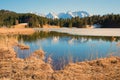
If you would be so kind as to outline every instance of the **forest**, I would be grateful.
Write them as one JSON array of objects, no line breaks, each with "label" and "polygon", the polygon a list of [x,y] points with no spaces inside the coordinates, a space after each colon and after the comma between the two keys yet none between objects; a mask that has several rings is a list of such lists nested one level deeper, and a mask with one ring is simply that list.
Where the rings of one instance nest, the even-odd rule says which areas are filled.
[{"label": "forest", "polygon": [[102,15],[95,15],[88,17],[81,18],[77,17],[69,19],[51,19],[44,17],[39,16],[31,13],[17,13],[12,11],[6,10],[0,10],[0,27],[10,27],[17,24],[22,23],[28,23],[28,26],[25,27],[28,27],[33,28],[38,27],[40,28],[41,27],[42,29],[43,25],[49,24],[50,25],[54,25],[62,27],[68,27],[72,28],[70,27],[85,28],[87,24],[88,25],[90,26],[96,24],[101,25],[101,28],[120,28],[120,14],[112,14],[114,13],[104,15],[100,16]]}]

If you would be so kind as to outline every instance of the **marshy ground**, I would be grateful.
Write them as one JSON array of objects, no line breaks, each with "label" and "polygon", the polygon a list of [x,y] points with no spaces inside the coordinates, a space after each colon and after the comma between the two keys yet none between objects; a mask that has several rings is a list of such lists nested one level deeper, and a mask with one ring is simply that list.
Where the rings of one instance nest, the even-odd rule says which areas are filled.
[{"label": "marshy ground", "polygon": [[70,63],[61,70],[53,70],[51,65],[50,62],[45,62],[44,60],[45,54],[43,50],[38,50],[33,53],[30,57],[23,59],[19,59],[21,58],[16,57],[16,53],[13,48],[13,46],[18,44],[17,37],[8,37],[4,36],[6,37],[0,39],[0,79],[3,80],[120,80],[120,57],[110,56],[106,58],[96,59],[96,60],[80,62],[72,63],[72,62]]}]

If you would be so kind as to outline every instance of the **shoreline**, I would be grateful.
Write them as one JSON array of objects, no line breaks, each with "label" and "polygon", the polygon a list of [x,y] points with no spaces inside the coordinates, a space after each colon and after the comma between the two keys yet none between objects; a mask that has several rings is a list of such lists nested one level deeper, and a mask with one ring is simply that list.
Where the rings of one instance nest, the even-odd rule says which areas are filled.
[{"label": "shoreline", "polygon": [[36,31],[34,32],[39,31],[53,31],[62,33],[66,33],[74,35],[88,36],[113,36],[120,37],[120,28],[96,28],[92,29],[80,28],[46,28],[48,29],[44,28],[32,28]]},{"label": "shoreline", "polygon": [[[12,46],[16,44],[18,44],[17,39],[18,38],[10,38],[10,36],[7,42],[9,42],[9,44],[6,44],[6,38],[4,39],[3,40],[4,44],[2,44],[6,46],[0,47],[0,56],[1,54],[0,61],[0,79],[6,80],[13,79],[17,80],[18,79],[25,79],[34,80],[32,79],[39,80],[73,80],[73,79],[77,80],[81,79],[82,80],[91,80],[95,79],[100,80],[106,80],[120,79],[120,57],[113,56],[104,58],[94,59],[96,60],[78,62],[74,63],[70,63],[65,66],[62,70],[54,70],[52,69],[52,65],[48,61],[47,64],[44,60],[45,55],[44,51],[40,50],[36,50],[31,56],[25,59],[21,59],[17,58],[17,53],[14,51]],[[75,33],[81,35],[81,33],[75,31],[80,31],[84,32],[85,31],[87,35],[88,34],[92,31],[97,30],[99,29],[77,29],[79,30],[74,29],[72,30],[71,28],[69,29],[64,28],[60,29],[56,28],[58,29],[42,29],[40,30],[56,31],[61,32],[65,32],[72,31],[68,33],[70,33],[75,35]],[[14,29],[7,29],[11,31],[9,31],[1,34],[1,31],[0,33],[1,35],[8,34],[12,35],[13,34],[18,34],[19,32],[26,35],[26,30],[28,29],[16,29],[12,28]],[[31,29],[27,31],[27,35],[28,33],[32,34],[34,31],[36,29]],[[86,32],[88,30],[90,30],[90,32]],[[117,29],[113,30],[116,31],[116,30]],[[51,61],[51,59],[48,60]],[[120,28],[118,31],[119,32]],[[1,28],[0,30],[2,30]],[[31,32],[32,30],[33,32]],[[95,33],[94,31],[93,33]],[[13,31],[14,30],[16,31]]]},{"label": "shoreline", "polygon": [[11,35],[20,34],[29,35],[34,33],[35,31],[31,28],[0,28],[0,35],[5,35],[10,34]]},{"label": "shoreline", "polygon": [[18,34],[29,35],[35,33],[33,32],[46,31],[52,31],[56,32],[65,33],[73,35],[88,36],[111,36],[120,37],[120,28],[95,28],[91,29],[87,28],[0,28],[0,35],[5,35],[10,34],[14,35],[12,34]]}]

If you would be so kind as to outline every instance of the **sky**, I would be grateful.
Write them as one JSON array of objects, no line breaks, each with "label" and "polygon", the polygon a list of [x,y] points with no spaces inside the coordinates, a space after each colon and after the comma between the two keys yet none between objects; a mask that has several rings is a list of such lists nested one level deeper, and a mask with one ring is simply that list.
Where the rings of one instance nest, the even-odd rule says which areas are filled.
[{"label": "sky", "polygon": [[94,15],[92,14],[99,15],[97,14],[101,15],[114,13],[115,14],[120,14],[120,0],[0,0],[0,9],[2,9],[14,11],[18,13],[22,13],[33,12],[42,13],[46,14],[50,12],[61,13],[59,12],[75,11],[87,11],[89,14]]}]

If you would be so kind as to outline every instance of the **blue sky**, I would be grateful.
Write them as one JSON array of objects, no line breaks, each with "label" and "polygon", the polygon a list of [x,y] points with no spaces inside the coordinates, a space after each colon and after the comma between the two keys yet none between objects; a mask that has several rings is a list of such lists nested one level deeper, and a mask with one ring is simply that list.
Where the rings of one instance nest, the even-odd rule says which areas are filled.
[{"label": "blue sky", "polygon": [[120,0],[1,0],[0,3],[0,9],[4,9],[14,11],[19,13],[23,13],[32,11],[33,12],[44,13],[46,14],[50,12],[57,12],[55,13],[70,11],[86,11],[91,14],[99,14],[101,15],[111,13],[120,14]]}]

